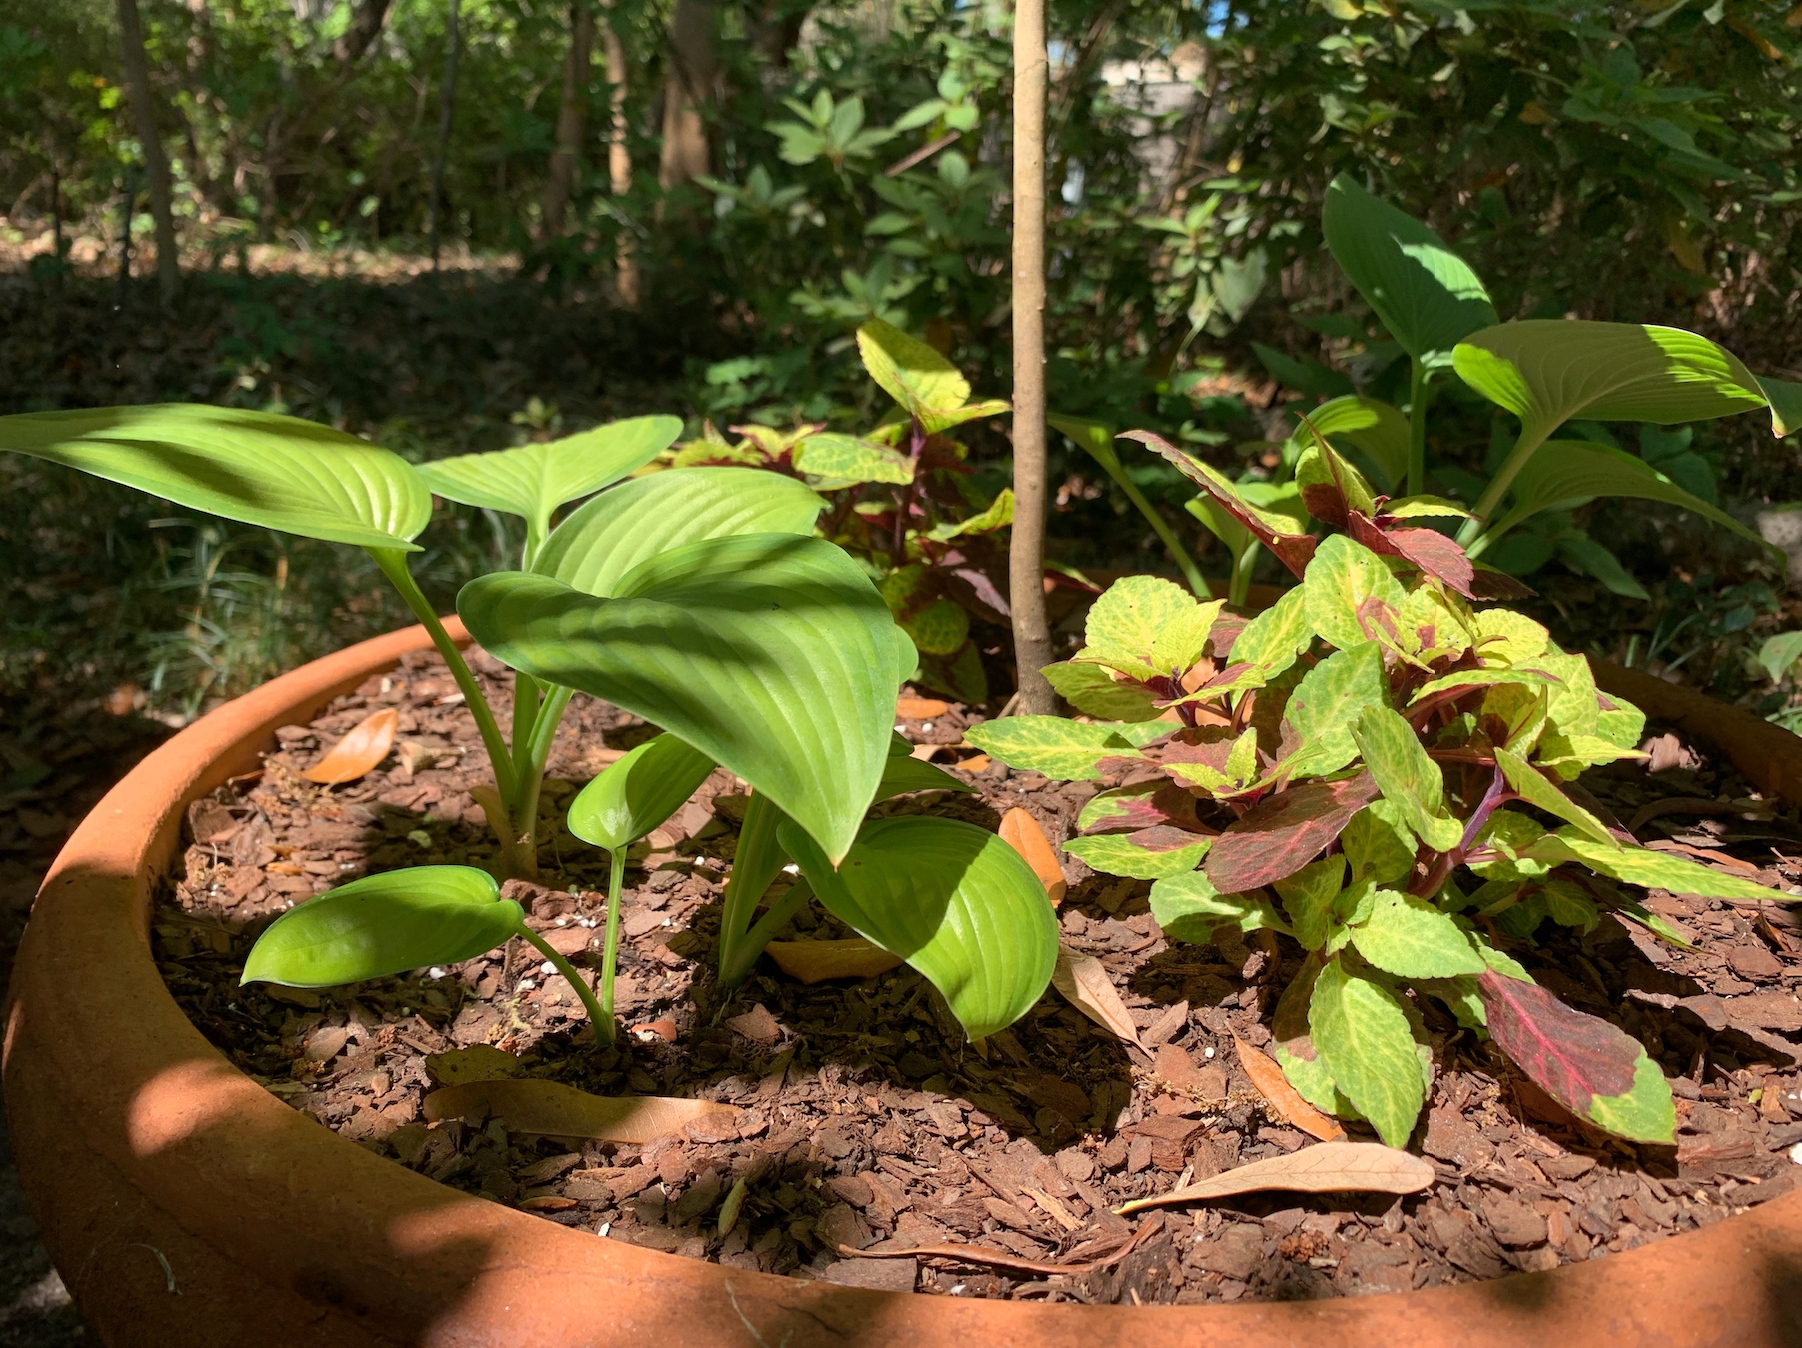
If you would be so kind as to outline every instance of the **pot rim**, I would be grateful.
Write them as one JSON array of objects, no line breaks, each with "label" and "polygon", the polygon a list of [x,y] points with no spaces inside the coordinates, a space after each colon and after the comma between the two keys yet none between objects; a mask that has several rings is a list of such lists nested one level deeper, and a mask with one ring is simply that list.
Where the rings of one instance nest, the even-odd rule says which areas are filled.
[{"label": "pot rim", "polygon": [[[45,880],[18,955],[5,1009],[3,1068],[20,1169],[46,1245],[104,1342],[238,1344],[287,1332],[294,1342],[519,1345],[602,1344],[634,1330],[655,1332],[673,1348],[737,1342],[793,1348],[852,1342],[863,1348],[947,1348],[977,1334],[996,1344],[1075,1348],[1130,1338],[1137,1348],[1298,1344],[1339,1328],[1426,1344],[1503,1345],[1578,1333],[1594,1345],[1682,1344],[1793,1345],[1802,1326],[1802,1189],[1735,1217],[1599,1260],[1481,1283],[1335,1300],[1145,1307],[1052,1305],[880,1292],[751,1272],[612,1241],[463,1194],[377,1156],[295,1111],[235,1067],[200,1035],[165,988],[149,946],[152,887],[173,855],[186,806],[255,760],[280,725],[306,722],[319,706],[431,642],[419,626],[349,647],[278,678],[183,729],[125,776],[78,827]],[[1797,738],[1769,725],[1766,752],[1802,753]]]}]

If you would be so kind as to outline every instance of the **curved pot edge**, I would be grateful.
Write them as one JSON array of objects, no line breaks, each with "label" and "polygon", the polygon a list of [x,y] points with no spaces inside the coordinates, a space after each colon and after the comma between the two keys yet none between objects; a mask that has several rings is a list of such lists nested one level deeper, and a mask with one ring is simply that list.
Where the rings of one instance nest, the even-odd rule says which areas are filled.
[{"label": "curved pot edge", "polygon": [[20,954],[6,1008],[4,1072],[22,1174],[52,1254],[106,1343],[228,1345],[285,1336],[300,1344],[561,1345],[610,1342],[636,1329],[683,1348],[727,1342],[721,1326],[743,1325],[746,1342],[937,1347],[980,1334],[993,1343],[1075,1348],[1119,1336],[1145,1348],[1303,1343],[1335,1329],[1434,1344],[1503,1344],[1578,1332],[1591,1344],[1791,1344],[1802,1329],[1802,1193],[1791,1194],[1729,1221],[1581,1266],[1417,1293],[1306,1303],[1144,1308],[1051,1306],[877,1293],[750,1273],[604,1240],[460,1194],[375,1156],[283,1105],[205,1043],[165,990],[147,947],[150,880],[172,849],[185,805],[223,780],[274,731],[426,642],[417,628],[350,648],[279,679],[184,730],[126,777],[78,829],[48,877]]}]

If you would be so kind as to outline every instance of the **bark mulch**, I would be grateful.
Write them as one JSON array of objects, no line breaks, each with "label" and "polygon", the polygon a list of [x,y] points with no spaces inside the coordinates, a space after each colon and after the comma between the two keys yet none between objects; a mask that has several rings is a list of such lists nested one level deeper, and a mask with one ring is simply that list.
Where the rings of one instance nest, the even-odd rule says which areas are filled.
[{"label": "bark mulch", "polygon": [[[1059,919],[1067,945],[1100,958],[1132,1013],[1148,1053],[1124,1045],[1054,995],[976,1050],[925,981],[905,967],[866,981],[802,986],[764,963],[743,987],[722,991],[711,976],[720,897],[746,799],[742,784],[718,771],[671,821],[636,849],[624,901],[617,1047],[598,1051],[573,991],[524,944],[454,967],[323,992],[236,983],[248,945],[277,912],[358,874],[426,862],[491,863],[495,852],[468,788],[487,775],[486,755],[440,661],[418,654],[282,738],[263,770],[191,808],[191,844],[155,915],[156,954],[170,987],[201,1031],[268,1090],[351,1140],[453,1186],[600,1236],[748,1269],[926,1293],[1089,1302],[1189,1303],[1362,1294],[1484,1279],[1599,1257],[1714,1222],[1788,1191],[1802,1178],[1802,924],[1789,912],[1654,895],[1650,904],[1696,942],[1678,951],[1611,917],[1585,936],[1549,927],[1515,952],[1544,985],[1642,1039],[1673,1081],[1681,1127],[1676,1147],[1623,1144],[1573,1119],[1490,1048],[1427,1006],[1441,1073],[1414,1143],[1439,1174],[1432,1189],[1414,1197],[1265,1195],[1119,1218],[1119,1204],[1311,1143],[1264,1100],[1240,1068],[1232,1037],[1267,1045],[1266,1020],[1300,953],[1284,940],[1168,945],[1148,912],[1147,883],[1094,874],[1072,858]],[[1802,879],[1802,832],[1792,811],[1758,799],[1730,767],[1652,727],[1652,761],[1590,774],[1584,785],[1644,841],[1791,889]],[[484,1054],[511,1070],[603,1093],[691,1095],[741,1106],[738,1124],[632,1146],[518,1136],[500,1118],[426,1125],[420,1102],[440,1079]],[[560,827],[569,796],[653,727],[578,695],[551,763],[540,826],[542,884],[509,883],[539,931],[576,961],[593,962],[604,917],[605,858]],[[900,728],[977,787],[977,797],[905,796],[889,810],[948,812],[992,827],[1006,808],[1025,807],[1057,843],[1096,784],[1059,784],[988,763],[964,744],[965,711],[930,707]],[[400,741],[385,765],[348,787],[317,788],[297,775],[341,734],[381,705],[400,710]],[[1031,1272],[937,1258],[844,1258],[840,1248],[889,1250],[968,1242],[1039,1264],[1099,1264],[1074,1274]],[[789,940],[850,934],[815,910],[797,916]],[[723,1236],[719,1209],[741,1179],[743,1207]],[[477,655],[479,673],[504,707],[500,666]]]}]

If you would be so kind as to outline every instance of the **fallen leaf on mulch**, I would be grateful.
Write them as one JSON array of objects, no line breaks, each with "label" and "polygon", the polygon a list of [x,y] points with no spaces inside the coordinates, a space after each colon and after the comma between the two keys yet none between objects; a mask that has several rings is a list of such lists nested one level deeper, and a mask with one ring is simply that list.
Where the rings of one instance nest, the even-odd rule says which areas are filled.
[{"label": "fallen leaf on mulch", "polygon": [[389,706],[376,711],[356,725],[313,766],[300,774],[309,781],[325,785],[337,785],[362,777],[380,764],[392,748],[399,725],[399,711]]},{"label": "fallen leaf on mulch", "polygon": [[1129,1202],[1116,1210],[1121,1215],[1154,1205],[1201,1201],[1267,1190],[1310,1192],[1365,1191],[1404,1194],[1418,1192],[1431,1186],[1437,1174],[1431,1163],[1410,1153],[1375,1143],[1323,1142],[1293,1153],[1252,1162],[1178,1190]]},{"label": "fallen leaf on mulch", "polygon": [[839,978],[870,978],[897,967],[904,961],[863,938],[859,937],[840,940],[772,941],[766,946],[766,951],[782,972],[806,985]]},{"label": "fallen leaf on mulch", "polygon": [[1074,951],[1061,942],[1051,981],[1056,990],[1086,1016],[1134,1046],[1144,1048],[1133,1020],[1100,961],[1092,956]]},{"label": "fallen leaf on mulch", "polygon": [[1054,851],[1042,828],[1027,810],[1016,807],[1005,812],[999,827],[998,834],[1026,859],[1045,886],[1053,907],[1060,904],[1067,890],[1067,883]]},{"label": "fallen leaf on mulch", "polygon": [[1234,1035],[1234,1044],[1241,1064],[1253,1084],[1269,1103],[1292,1125],[1324,1142],[1343,1141],[1347,1135],[1340,1124],[1306,1101],[1289,1082],[1280,1065]]},{"label": "fallen leaf on mulch", "polygon": [[591,1138],[639,1145],[679,1130],[691,1121],[707,1115],[737,1115],[736,1107],[711,1101],[649,1096],[601,1097],[544,1079],[471,1082],[438,1090],[425,1097],[423,1108],[427,1122],[463,1118],[478,1111],[502,1119],[512,1131],[529,1134]]},{"label": "fallen leaf on mulch", "polygon": [[766,1046],[776,1043],[781,1035],[781,1029],[772,1013],[759,1002],[748,1012],[728,1018],[724,1022],[726,1026],[753,1042]]},{"label": "fallen leaf on mulch", "polygon": [[442,1086],[456,1086],[471,1082],[499,1080],[517,1075],[522,1066],[517,1056],[487,1044],[478,1044],[467,1047],[425,1057],[425,1065],[432,1078]]},{"label": "fallen leaf on mulch", "polygon": [[942,700],[902,696],[897,700],[897,716],[904,719],[914,719],[929,720],[945,715],[950,709],[949,704]]}]

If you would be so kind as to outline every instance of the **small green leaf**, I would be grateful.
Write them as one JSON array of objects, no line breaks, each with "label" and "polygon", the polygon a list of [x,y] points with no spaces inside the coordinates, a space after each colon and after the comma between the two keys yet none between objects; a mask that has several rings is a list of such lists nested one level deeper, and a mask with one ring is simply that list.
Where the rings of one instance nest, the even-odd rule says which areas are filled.
[{"label": "small green leaf", "polygon": [[1373,910],[1365,922],[1353,930],[1352,941],[1363,958],[1379,969],[1407,978],[1434,978],[1481,973],[1486,966],[1452,918],[1427,900],[1392,890],[1377,890]]},{"label": "small green leaf", "polygon": [[[965,732],[971,744],[1016,770],[1039,772],[1060,781],[1091,780],[1101,775],[1098,764],[1109,758],[1140,759],[1136,745],[1168,733],[1171,727],[1156,721],[1139,725],[1096,723],[1086,724],[1060,717],[1042,716],[1019,716],[979,723]],[[1127,737],[1136,732],[1138,739]]]},{"label": "small green leaf", "polygon": [[1461,824],[1445,814],[1442,770],[1428,755],[1408,721],[1387,706],[1367,710],[1352,729],[1353,736],[1385,799],[1394,805],[1411,831],[1437,850],[1444,851],[1456,846],[1462,835]]},{"label": "small green leaf", "polygon": [[573,800],[568,811],[567,826],[576,837],[607,850],[625,847],[645,836],[675,813],[711,774],[716,763],[670,734],[661,734],[633,749],[590,782]]},{"label": "small green leaf", "polygon": [[1234,642],[1229,658],[1234,663],[1247,663],[1260,670],[1268,681],[1294,664],[1299,655],[1307,650],[1314,637],[1305,612],[1305,591],[1301,586],[1285,591],[1277,602],[1247,623]]},{"label": "small green leaf", "polygon": [[1345,857],[1333,856],[1319,859],[1287,878],[1273,882],[1297,941],[1308,951],[1318,950],[1324,945],[1333,920],[1333,906],[1343,887],[1345,874]]},{"label": "small green leaf", "polygon": [[1323,213],[1323,231],[1335,259],[1392,336],[1416,359],[1431,364],[1472,332],[1497,322],[1497,314],[1483,285],[1472,269],[1429,227],[1360,187],[1351,177],[1342,174],[1330,184]]},{"label": "small green leaf", "polygon": [[891,752],[886,760],[873,804],[902,794],[931,790],[945,790],[973,794],[975,788],[933,764],[912,758],[906,751],[899,753]]},{"label": "small green leaf", "polygon": [[865,938],[907,962],[938,989],[972,1040],[979,1040],[1014,1022],[1037,1002],[1049,984],[1057,956],[1058,927],[1042,883],[1024,858],[1002,839],[970,824],[938,817],[912,816],[870,821],[836,872],[810,836],[790,822],[778,827],[779,842],[800,864],[825,908]]},{"label": "small green leaf", "polygon": [[1350,729],[1366,709],[1387,705],[1388,683],[1378,642],[1365,641],[1336,652],[1310,670],[1292,692],[1284,714],[1300,739],[1301,752],[1311,752],[1306,769],[1314,775],[1328,775],[1352,763],[1359,751]]},{"label": "small green leaf", "polygon": [[1521,419],[1523,440],[1543,440],[1569,419],[1642,421],[1665,425],[1722,417],[1766,405],[1766,397],[1750,373],[1731,353],[1695,333],[1663,326],[1571,320],[1523,320],[1487,328],[1461,341],[1454,353],[1454,368],[1467,385]]},{"label": "small green leaf", "polygon": [[[1332,524],[1343,524],[1345,506],[1368,517],[1376,514],[1376,493],[1362,474],[1326,443],[1309,443],[1296,462],[1294,478],[1311,515]],[[1326,511],[1316,508],[1324,499],[1333,501],[1333,509]]]},{"label": "small green leaf", "polygon": [[1399,807],[1387,800],[1378,800],[1361,810],[1348,824],[1341,838],[1353,881],[1369,879],[1378,884],[1393,883],[1408,875],[1414,866],[1418,844],[1404,821]]},{"label": "small green leaf", "polygon": [[1131,679],[1116,681],[1103,665],[1081,661],[1066,661],[1047,666],[1041,671],[1053,688],[1073,706],[1086,714],[1111,721],[1140,722],[1155,721],[1164,714],[1157,695],[1140,682]]},{"label": "small green leaf", "polygon": [[1321,542],[1303,580],[1305,614],[1311,628],[1330,644],[1343,650],[1363,643],[1377,636],[1360,618],[1360,608],[1371,599],[1381,601],[1398,614],[1406,601],[1405,591],[1379,556],[1344,535],[1334,535]]},{"label": "small green leaf", "polygon": [[531,569],[591,595],[610,596],[625,573],[660,553],[706,539],[769,533],[810,535],[825,500],[792,478],[760,469],[703,467],[672,469],[629,481],[578,508],[553,531]]},{"label": "small green leaf", "polygon": [[949,655],[961,649],[969,635],[969,616],[954,600],[941,596],[909,616],[898,619],[899,624],[922,654]]},{"label": "small green leaf", "polygon": [[819,484],[825,491],[866,482],[905,484],[913,481],[914,473],[909,458],[892,447],[845,434],[826,433],[809,436],[797,449],[794,456],[795,467],[808,476],[823,480]]},{"label": "small green leaf", "polygon": [[1530,805],[1545,811],[1578,827],[1601,845],[1616,851],[1622,846],[1596,816],[1570,799],[1524,760],[1499,746],[1495,751],[1496,760],[1512,790]]},{"label": "small green leaf", "polygon": [[934,349],[880,319],[871,319],[858,328],[857,341],[866,368],[873,380],[930,433],[938,433],[969,420],[1008,412],[1008,404],[998,400],[969,404],[970,386],[954,365]]},{"label": "small green leaf", "polygon": [[1477,638],[1477,652],[1480,658],[1510,665],[1539,657],[1548,649],[1549,634],[1543,626],[1525,616],[1503,608],[1489,608],[1474,613],[1474,622]]},{"label": "small green leaf", "polygon": [[537,540],[548,532],[550,517],[558,506],[600,490],[648,463],[675,441],[683,428],[680,419],[670,416],[645,416],[611,423],[548,443],[530,443],[505,450],[452,457],[423,464],[418,468],[435,494],[458,502],[526,517]]},{"label": "small green leaf", "polygon": [[1598,726],[1599,706],[1593,672],[1583,655],[1550,653],[1539,658],[1535,663],[1557,678],[1558,682],[1548,687],[1547,713],[1551,721],[1566,734],[1594,734]]},{"label": "small green leaf", "polygon": [[771,798],[835,857],[848,850],[883,772],[899,685],[917,658],[872,584],[843,551],[822,540],[779,534],[757,534],[692,543],[654,557],[617,580],[613,599],[589,595],[541,576],[507,572],[478,578],[461,591],[457,607],[472,635],[495,657],[538,678],[600,697],[667,729]]},{"label": "small green leaf", "polygon": [[1613,848],[1576,834],[1568,827],[1538,840],[1521,854],[1527,859],[1552,864],[1577,861],[1612,879],[1649,888],[1662,888],[1676,894],[1729,899],[1734,898],[1786,903],[1796,903],[1795,897],[1672,854],[1618,844]]},{"label": "small green leaf", "polygon": [[1633,1082],[1628,1090],[1616,1096],[1591,1096],[1587,1115],[1603,1129],[1620,1137],[1666,1143],[1673,1139],[1675,1130],[1674,1102],[1669,1084],[1656,1063],[1642,1050],[1634,1062]]},{"label": "small green leaf", "polygon": [[1425,1098],[1421,1069],[1407,1015],[1393,993],[1371,979],[1348,970],[1342,957],[1329,961],[1317,976],[1310,1001],[1308,1020],[1313,1043],[1338,1086],[1376,1128],[1386,1145],[1405,1148]]},{"label": "small green leaf", "polygon": [[524,913],[516,901],[501,898],[498,883],[485,871],[465,866],[438,865],[417,867],[365,877],[306,901],[280,916],[259,938],[248,957],[241,983],[264,981],[297,987],[329,987],[395,974],[430,965],[459,963],[495,948],[518,930]]},{"label": "small green leaf", "polygon": [[1193,870],[1205,856],[1212,840],[1208,836],[1186,833],[1172,826],[1162,825],[1127,834],[1105,834],[1074,838],[1065,843],[1065,850],[1080,858],[1097,871],[1132,878],[1156,880],[1180,875]]},{"label": "small green leaf", "polygon": [[1106,655],[1117,652],[1164,675],[1182,672],[1200,658],[1213,622],[1225,601],[1201,604],[1175,583],[1153,576],[1128,576],[1114,583],[1090,608],[1084,630],[1088,656],[1106,663]]},{"label": "small green leaf", "polygon": [[1168,939],[1196,943],[1209,943],[1217,929],[1228,928],[1244,933],[1262,929],[1290,932],[1269,901],[1256,893],[1221,894],[1202,871],[1193,871],[1186,874],[1154,881],[1150,895],[1151,912]]},{"label": "small green leaf", "polygon": [[205,513],[310,538],[380,549],[419,551],[411,541],[431,519],[431,494],[417,470],[390,451],[331,428],[295,418],[232,408],[174,404],[0,416],[0,447],[60,463]]}]

